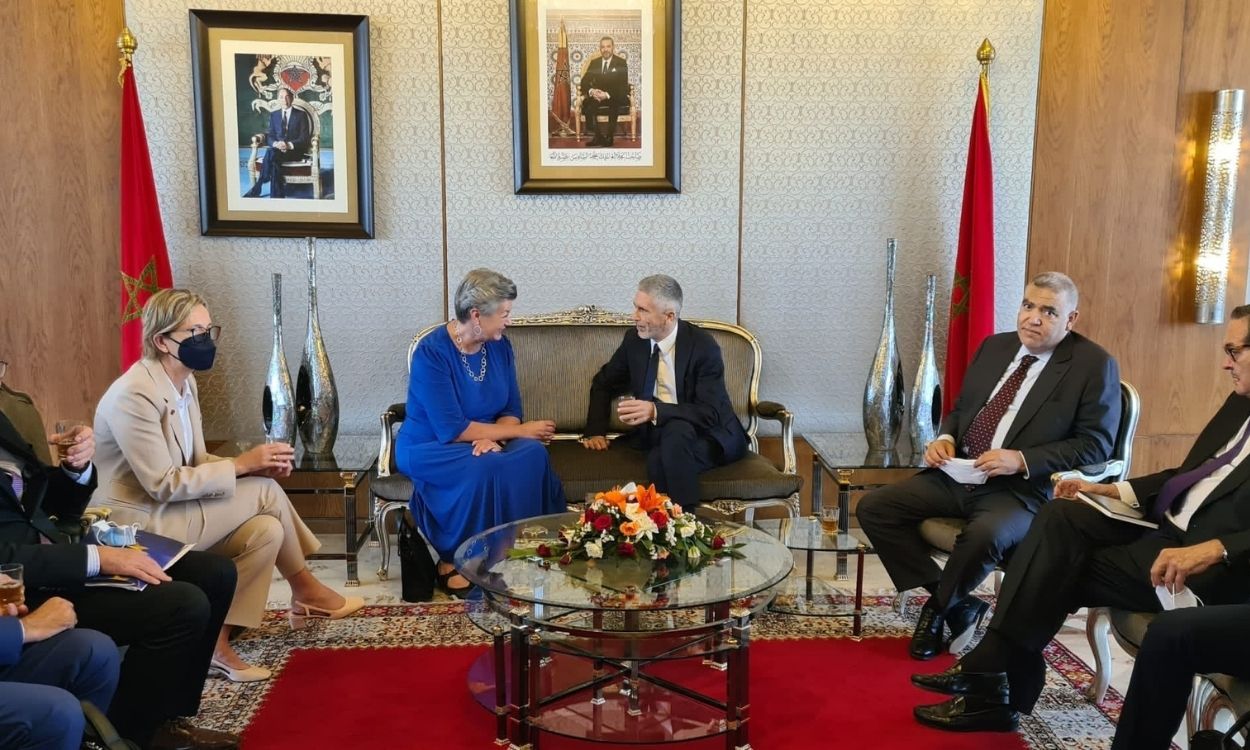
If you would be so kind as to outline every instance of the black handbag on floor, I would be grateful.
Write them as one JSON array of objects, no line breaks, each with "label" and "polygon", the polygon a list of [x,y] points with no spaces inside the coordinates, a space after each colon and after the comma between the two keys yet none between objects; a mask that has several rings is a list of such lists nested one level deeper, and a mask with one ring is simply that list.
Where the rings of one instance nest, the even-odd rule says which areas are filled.
[{"label": "black handbag on floor", "polygon": [[437,568],[425,542],[406,511],[400,517],[398,536],[398,552],[401,565],[402,600],[410,602],[421,602],[430,601],[433,597]]},{"label": "black handbag on floor", "polygon": [[1221,732],[1217,730],[1201,730],[1192,736],[1189,743],[1190,750],[1241,750],[1243,746],[1235,739],[1244,727],[1250,723],[1250,712],[1240,718],[1227,732]]}]

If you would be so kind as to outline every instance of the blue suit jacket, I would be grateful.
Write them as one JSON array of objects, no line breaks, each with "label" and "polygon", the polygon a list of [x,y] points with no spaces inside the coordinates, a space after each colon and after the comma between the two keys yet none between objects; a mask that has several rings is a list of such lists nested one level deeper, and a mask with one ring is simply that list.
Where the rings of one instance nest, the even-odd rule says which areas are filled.
[{"label": "blue suit jacket", "polygon": [[272,146],[280,141],[291,143],[296,154],[301,156],[308,147],[312,134],[311,123],[306,112],[296,107],[292,107],[287,123],[283,125],[283,110],[280,108],[270,113],[268,129],[266,133],[268,145]]}]

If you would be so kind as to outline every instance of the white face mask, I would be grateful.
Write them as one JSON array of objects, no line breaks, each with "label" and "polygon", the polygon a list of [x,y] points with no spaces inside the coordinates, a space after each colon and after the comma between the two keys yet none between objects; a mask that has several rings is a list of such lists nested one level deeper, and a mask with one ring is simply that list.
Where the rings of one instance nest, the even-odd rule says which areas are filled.
[{"label": "white face mask", "polygon": [[1156,594],[1164,611],[1200,606],[1202,602],[1188,587],[1182,586],[1178,591],[1163,584],[1156,586]]}]

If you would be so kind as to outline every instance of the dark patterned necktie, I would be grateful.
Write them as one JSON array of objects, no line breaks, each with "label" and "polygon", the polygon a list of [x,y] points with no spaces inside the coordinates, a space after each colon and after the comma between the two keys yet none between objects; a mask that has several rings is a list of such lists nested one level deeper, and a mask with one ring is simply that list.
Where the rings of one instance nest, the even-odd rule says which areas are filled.
[{"label": "dark patterned necktie", "polygon": [[990,449],[993,437],[1002,418],[1015,398],[1024,380],[1031,365],[1038,360],[1036,356],[1029,354],[1024,356],[1016,370],[1012,372],[998,392],[989,400],[976,416],[964,436],[963,449],[966,457],[974,459]]},{"label": "dark patterned necktie", "polygon": [[652,343],[651,354],[644,377],[642,393],[636,395],[636,398],[643,400],[655,400],[655,388],[658,375],[659,355],[659,346]]},{"label": "dark patterned necktie", "polygon": [[1188,491],[1199,482],[1208,477],[1224,466],[1228,466],[1242,451],[1250,434],[1250,429],[1246,429],[1236,444],[1227,451],[1191,470],[1174,476],[1163,485],[1151,509],[1150,519],[1158,522],[1162,521],[1169,509],[1173,514],[1179,512]]}]

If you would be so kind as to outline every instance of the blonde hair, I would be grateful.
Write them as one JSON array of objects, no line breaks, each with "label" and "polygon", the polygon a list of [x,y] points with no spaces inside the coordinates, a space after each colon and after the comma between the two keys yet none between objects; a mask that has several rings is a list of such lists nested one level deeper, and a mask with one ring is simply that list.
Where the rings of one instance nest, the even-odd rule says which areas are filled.
[{"label": "blonde hair", "polygon": [[147,359],[158,360],[162,352],[156,347],[154,340],[157,336],[170,333],[178,328],[190,315],[197,306],[208,306],[203,297],[196,293],[185,289],[163,289],[152,295],[145,304],[142,313],[143,356]]}]

